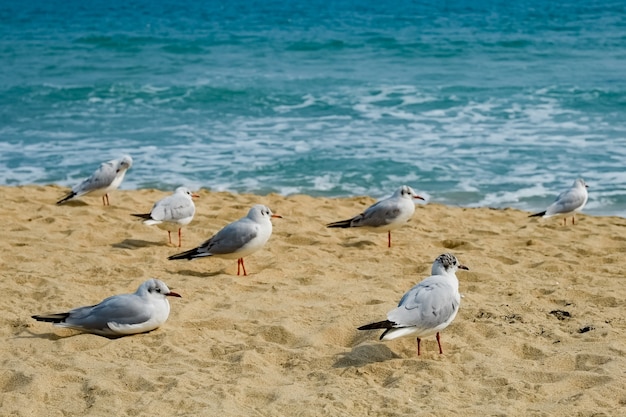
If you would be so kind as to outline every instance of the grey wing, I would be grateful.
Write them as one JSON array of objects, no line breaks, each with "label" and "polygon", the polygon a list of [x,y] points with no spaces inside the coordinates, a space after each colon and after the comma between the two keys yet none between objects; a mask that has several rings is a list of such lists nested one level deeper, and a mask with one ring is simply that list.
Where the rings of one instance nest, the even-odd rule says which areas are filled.
[{"label": "grey wing", "polygon": [[445,322],[454,315],[459,305],[459,301],[455,296],[456,293],[451,286],[439,280],[426,278],[427,279],[416,285],[403,296],[397,308],[388,313],[388,319],[402,327],[407,326],[413,326],[426,329],[435,327]]},{"label": "grey wing", "polygon": [[563,213],[568,213],[573,211],[581,206],[585,201],[585,197],[584,193],[574,187],[560,194],[556,199],[554,203],[547,208],[546,213],[548,215]]},{"label": "grey wing", "polygon": [[195,205],[187,199],[176,196],[171,196],[156,203],[151,211],[151,218],[160,221],[174,221],[187,218],[193,216],[195,212]]},{"label": "grey wing", "polygon": [[361,226],[376,227],[386,226],[394,220],[400,213],[400,208],[392,200],[381,200],[370,207],[354,219],[355,225]]},{"label": "grey wing", "polygon": [[65,321],[65,325],[88,330],[105,330],[109,328],[108,323],[126,324],[126,325],[143,323],[150,318],[150,310],[145,309],[145,305],[140,298],[132,294],[126,294],[107,298],[97,305],[86,307],[81,307],[70,311],[70,315]]},{"label": "grey wing", "polygon": [[105,162],[89,177],[73,188],[72,191],[78,196],[88,193],[92,191],[107,187],[113,182],[116,177],[117,173],[113,163],[109,162]]},{"label": "grey wing", "polygon": [[228,254],[236,252],[252,241],[258,234],[258,225],[246,218],[228,225],[222,229],[214,236],[202,245],[204,247],[206,244],[206,251],[211,254],[217,255],[222,254]]}]

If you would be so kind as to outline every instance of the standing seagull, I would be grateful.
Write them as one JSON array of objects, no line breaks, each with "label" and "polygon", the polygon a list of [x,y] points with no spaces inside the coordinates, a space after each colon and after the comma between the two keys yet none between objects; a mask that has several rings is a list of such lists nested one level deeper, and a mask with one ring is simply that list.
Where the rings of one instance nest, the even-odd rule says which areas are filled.
[{"label": "standing seagull", "polygon": [[583,179],[580,178],[575,180],[571,188],[558,195],[554,203],[551,204],[545,211],[530,215],[529,217],[540,217],[564,216],[564,227],[567,222],[567,215],[572,214],[572,224],[575,224],[575,213],[580,211],[585,205],[587,203],[588,197],[587,185]]},{"label": "standing seagull", "polygon": [[126,172],[132,165],[132,159],[128,154],[121,158],[102,163],[98,169],[90,176],[77,185],[73,187],[71,192],[70,192],[55,204],[61,204],[78,197],[88,194],[95,196],[102,196],[103,205],[109,205],[108,193],[117,189],[123,180]]},{"label": "standing seagull", "polygon": [[131,214],[134,216],[144,219],[144,224],[149,225],[156,225],[161,229],[168,231],[169,244],[172,244],[171,237],[171,232],[178,231],[178,247],[182,246],[182,237],[181,232],[182,226],[189,224],[192,220],[195,213],[195,206],[192,198],[199,198],[198,194],[192,193],[187,187],[178,187],[173,194],[158,201],[153,206],[150,213],[142,214]]},{"label": "standing seagull", "polygon": [[443,355],[439,332],[445,329],[454,319],[457,314],[460,304],[459,283],[455,273],[459,269],[470,269],[460,264],[455,256],[448,252],[439,256],[434,262],[432,268],[433,275],[420,282],[403,295],[397,307],[387,314],[387,320],[366,325],[359,327],[358,330],[386,329],[381,335],[379,340],[391,340],[399,337],[413,335],[417,336],[417,355],[421,355],[420,346],[421,338],[435,334],[439,348],[439,353]]},{"label": "standing seagull", "polygon": [[192,260],[192,259],[210,256],[214,256],[238,260],[238,268],[237,275],[240,275],[241,268],[245,277],[247,274],[244,264],[243,258],[255,252],[263,247],[270,237],[272,233],[272,227],[271,218],[282,218],[281,216],[273,214],[269,208],[263,205],[255,205],[249,211],[247,216],[227,225],[217,233],[199,246],[188,251],[168,257],[169,260],[186,259]]},{"label": "standing seagull", "polygon": [[153,278],[142,283],[135,293],[111,296],[96,305],[77,308],[64,313],[37,315],[32,316],[35,320],[54,323],[55,326],[70,328],[109,337],[116,337],[152,331],[164,323],[169,316],[170,306],[166,296],[182,297],[178,294],[171,291],[162,281]]},{"label": "standing seagull", "polygon": [[391,231],[400,228],[413,216],[415,209],[414,199],[425,200],[421,196],[417,195],[411,187],[405,185],[396,190],[392,196],[379,201],[368,208],[362,213],[350,219],[334,222],[326,225],[330,228],[342,228],[361,227],[383,232],[388,232],[388,247],[391,247]]}]

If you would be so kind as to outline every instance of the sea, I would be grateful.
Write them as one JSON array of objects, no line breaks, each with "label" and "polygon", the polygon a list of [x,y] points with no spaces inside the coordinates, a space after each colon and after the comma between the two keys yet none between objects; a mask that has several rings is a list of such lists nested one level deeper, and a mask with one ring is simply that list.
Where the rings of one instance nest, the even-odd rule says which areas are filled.
[{"label": "sea", "polygon": [[133,0],[86,1],[82,0],[5,0],[0,2],[0,185],[53,184],[72,186],[93,172],[101,163],[129,153],[135,161],[121,188],[173,190],[177,186],[262,195],[272,193],[335,197],[367,195],[380,199],[406,183],[431,202],[464,207],[515,208],[540,212],[580,176],[590,187],[585,214],[626,216],[626,3],[622,0],[507,1],[455,0],[423,1],[375,0]]}]

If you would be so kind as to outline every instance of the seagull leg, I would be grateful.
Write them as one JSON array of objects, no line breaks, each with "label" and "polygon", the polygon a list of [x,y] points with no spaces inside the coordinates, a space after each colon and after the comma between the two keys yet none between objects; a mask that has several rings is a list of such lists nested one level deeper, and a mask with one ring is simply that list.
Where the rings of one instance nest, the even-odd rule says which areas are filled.
[{"label": "seagull leg", "polygon": [[[110,205],[108,193],[103,196],[103,203],[105,206],[109,206]],[[106,199],[106,204],[105,202]]]},{"label": "seagull leg", "polygon": [[564,221],[564,226],[566,226],[567,221],[565,216]]},{"label": "seagull leg", "polygon": [[443,354],[443,350],[442,349],[440,339],[440,335],[438,331],[436,334],[436,338],[438,343],[439,349],[439,353],[442,354]]},{"label": "seagull leg", "polygon": [[243,269],[243,275],[246,276],[247,276],[247,273],[245,269],[243,258],[239,258],[237,262],[238,264],[238,269],[237,274],[239,277],[240,273],[240,269]]},{"label": "seagull leg", "polygon": [[417,354],[419,357],[421,353],[420,346],[421,340],[418,336],[418,338],[416,338],[417,344]]},{"label": "seagull leg", "polygon": [[179,242],[178,247],[181,247],[182,245],[182,239],[181,228],[179,228],[178,231],[178,238]]},{"label": "seagull leg", "polygon": [[572,225],[575,225],[575,216],[572,216]]},{"label": "seagull leg", "polygon": [[388,231],[388,248],[392,247],[391,246],[391,233],[392,232]]}]

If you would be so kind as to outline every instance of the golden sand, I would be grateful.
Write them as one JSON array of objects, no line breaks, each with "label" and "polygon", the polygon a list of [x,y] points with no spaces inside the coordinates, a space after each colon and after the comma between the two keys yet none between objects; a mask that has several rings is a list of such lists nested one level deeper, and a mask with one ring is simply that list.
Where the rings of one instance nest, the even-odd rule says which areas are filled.
[{"label": "golden sand", "polygon": [[[0,411],[2,416],[432,416],[626,416],[626,322],[625,318],[626,218],[577,215],[577,224],[564,227],[559,219],[529,219],[526,211],[459,208],[436,204],[418,205],[412,221],[393,234],[393,247],[386,248],[386,234],[354,229],[326,229],[325,223],[353,216],[375,201],[368,197],[337,199],[274,195],[258,196],[200,191],[195,219],[183,231],[183,248],[168,246],[166,231],[144,225],[129,214],[147,212],[155,201],[170,193],[153,190],[117,191],[110,196],[111,206],[103,207],[99,198],[86,197],[61,207],[53,204],[67,189],[55,186],[2,187],[0,261],[2,265]],[[417,357],[415,338],[378,342],[379,331],[356,331],[356,327],[385,317],[407,289],[428,275],[434,258],[449,251],[472,270],[457,272],[463,297],[457,319],[442,334],[443,355],[439,354],[434,336],[423,341],[421,357]],[[31,314],[54,312],[96,303],[108,296],[133,291],[149,277],[160,278],[184,298],[171,300],[170,320],[151,333],[113,339],[60,328],[30,319]],[[190,261],[167,261],[168,256],[196,246],[230,222],[241,217],[256,203],[266,204],[284,219],[274,219],[274,233],[265,248],[245,259],[248,276],[236,276],[237,261],[213,258]]]}]

